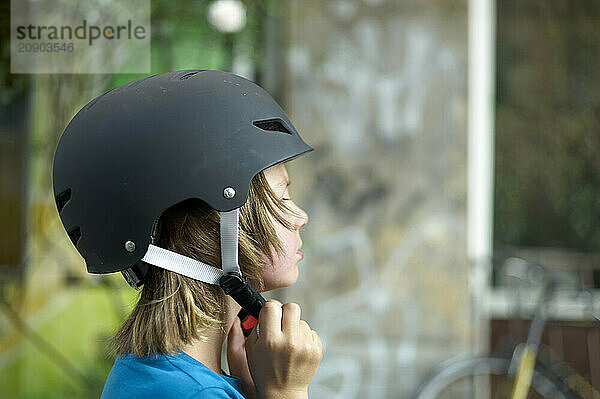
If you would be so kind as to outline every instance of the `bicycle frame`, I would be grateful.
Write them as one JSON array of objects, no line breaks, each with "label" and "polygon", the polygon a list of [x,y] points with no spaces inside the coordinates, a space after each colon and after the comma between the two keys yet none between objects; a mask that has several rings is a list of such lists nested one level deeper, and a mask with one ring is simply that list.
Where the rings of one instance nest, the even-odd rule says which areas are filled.
[{"label": "bicycle frame", "polygon": [[519,346],[515,349],[511,363],[510,370],[517,370],[510,399],[526,399],[529,392],[537,358],[538,349],[541,341],[542,335],[547,319],[546,311],[547,303],[552,297],[555,291],[556,283],[556,279],[548,271],[544,269],[545,275],[550,277],[546,282],[536,308],[526,342],[523,346]]}]

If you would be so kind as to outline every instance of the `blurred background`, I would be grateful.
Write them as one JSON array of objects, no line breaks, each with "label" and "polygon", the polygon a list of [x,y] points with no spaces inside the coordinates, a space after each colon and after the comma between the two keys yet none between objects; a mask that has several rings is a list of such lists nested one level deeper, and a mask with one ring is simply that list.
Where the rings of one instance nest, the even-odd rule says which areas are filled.
[{"label": "blurred background", "polygon": [[[600,398],[600,176],[600,3],[593,0],[502,0],[276,0],[214,1],[151,0],[151,73],[200,68],[229,70],[259,83],[279,101],[314,152],[288,164],[292,194],[311,217],[303,233],[305,257],[300,264],[300,280],[292,287],[270,293],[271,297],[301,303],[304,317],[319,333],[325,345],[324,358],[310,389],[311,398],[410,398],[441,363],[456,356],[511,350],[524,339],[544,282],[544,273],[530,271],[523,260],[544,265],[558,282],[556,294],[549,299],[541,360],[567,367],[581,397]],[[59,221],[52,194],[51,165],[59,136],[75,113],[96,95],[146,74],[10,74],[10,1],[1,1],[0,208],[0,391],[5,398],[97,398],[114,360],[108,355],[107,342],[139,296],[120,275],[90,276]]]}]

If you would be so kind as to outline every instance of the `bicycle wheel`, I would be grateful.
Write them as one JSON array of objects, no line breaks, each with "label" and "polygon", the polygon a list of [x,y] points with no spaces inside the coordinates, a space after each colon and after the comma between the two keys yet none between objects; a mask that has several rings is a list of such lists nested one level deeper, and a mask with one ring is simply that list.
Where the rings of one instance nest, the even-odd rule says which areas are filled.
[{"label": "bicycle wheel", "polygon": [[[508,374],[511,358],[500,355],[493,355],[482,357],[473,357],[458,359],[451,359],[440,366],[433,374],[418,390],[414,399],[509,399],[514,381],[512,376]],[[536,364],[529,394],[527,399],[578,399],[579,396],[572,392],[562,380],[540,364]]]}]

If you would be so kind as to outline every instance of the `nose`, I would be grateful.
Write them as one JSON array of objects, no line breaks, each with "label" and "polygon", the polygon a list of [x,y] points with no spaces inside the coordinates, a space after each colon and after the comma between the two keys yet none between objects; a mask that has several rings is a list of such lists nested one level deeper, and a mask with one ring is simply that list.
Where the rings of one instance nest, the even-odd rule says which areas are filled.
[{"label": "nose", "polygon": [[303,209],[296,205],[296,208],[295,212],[299,215],[295,218],[295,222],[294,224],[296,229],[298,230],[302,227],[308,223],[309,217],[308,215]]}]

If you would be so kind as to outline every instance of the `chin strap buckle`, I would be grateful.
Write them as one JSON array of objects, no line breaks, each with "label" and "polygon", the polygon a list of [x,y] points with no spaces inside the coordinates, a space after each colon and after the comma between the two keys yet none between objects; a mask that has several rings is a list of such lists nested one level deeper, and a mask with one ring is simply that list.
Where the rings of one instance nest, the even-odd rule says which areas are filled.
[{"label": "chin strap buckle", "polygon": [[[251,333],[254,327],[256,327],[258,322],[258,319],[253,316],[248,314],[244,309],[241,309],[239,313],[238,312],[238,317],[240,318],[242,330],[245,337],[248,337]],[[257,334],[258,336],[258,332],[257,330]]]},{"label": "chin strap buckle", "polygon": [[253,286],[246,276],[244,276],[236,272],[230,272],[223,275],[219,280],[219,284],[226,294],[230,296],[244,309],[251,315],[257,318],[262,307],[266,301],[258,291]]}]

